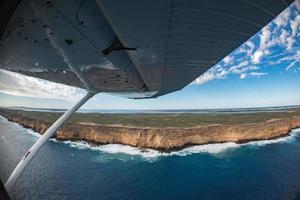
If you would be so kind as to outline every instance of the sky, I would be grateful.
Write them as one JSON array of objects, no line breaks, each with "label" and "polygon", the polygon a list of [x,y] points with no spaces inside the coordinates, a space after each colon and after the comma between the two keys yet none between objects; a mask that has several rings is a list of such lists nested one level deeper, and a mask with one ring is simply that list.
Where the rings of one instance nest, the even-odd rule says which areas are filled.
[{"label": "sky", "polygon": [[[300,105],[300,14],[294,3],[290,7],[285,10],[276,18],[264,28],[201,76],[181,90],[176,92],[152,99],[134,100],[102,93],[96,95],[82,107],[86,109],[194,109],[229,108],[261,107],[295,105]],[[68,108],[78,100],[85,94],[84,90],[26,76],[3,70],[0,70],[0,106],[16,106],[42,108]]]}]

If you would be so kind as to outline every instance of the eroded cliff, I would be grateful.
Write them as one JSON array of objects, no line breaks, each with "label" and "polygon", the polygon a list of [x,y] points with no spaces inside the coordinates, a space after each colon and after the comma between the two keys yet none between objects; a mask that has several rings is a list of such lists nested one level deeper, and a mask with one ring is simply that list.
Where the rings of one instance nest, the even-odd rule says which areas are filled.
[{"label": "eroded cliff", "polygon": [[[169,151],[182,148],[191,145],[213,143],[230,142],[242,143],[255,140],[263,140],[272,139],[288,135],[291,130],[300,127],[300,117],[292,117],[290,118],[269,120],[263,122],[250,124],[232,125],[211,125],[187,128],[166,128],[144,127],[115,126],[81,123],[66,123],[57,131],[56,138],[58,140],[84,140],[96,144],[124,144],[142,148],[147,148],[158,149],[164,151]],[[14,113],[1,111],[0,114],[10,121],[15,122],[25,127],[43,134],[51,124],[47,121],[34,119]]]}]

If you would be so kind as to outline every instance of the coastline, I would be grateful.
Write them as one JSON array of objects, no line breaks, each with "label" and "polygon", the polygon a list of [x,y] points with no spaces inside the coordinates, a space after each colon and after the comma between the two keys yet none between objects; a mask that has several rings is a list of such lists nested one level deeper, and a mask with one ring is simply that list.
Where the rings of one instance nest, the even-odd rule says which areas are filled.
[{"label": "coastline", "polygon": [[[234,125],[211,125],[187,128],[174,128],[170,127],[166,128],[148,127],[137,127],[114,125],[85,124],[79,123],[65,123],[57,132],[55,139],[59,141],[86,141],[92,146],[107,144],[121,144],[144,149],[151,149],[163,152],[168,152],[181,150],[192,146],[210,144],[232,142],[239,144],[261,140],[270,140],[288,136],[293,129],[300,128],[300,116],[293,116],[295,117],[280,119],[275,119],[257,123]],[[23,127],[31,129],[41,134],[43,134],[51,124],[47,121],[34,119],[10,112],[1,111],[0,114],[9,121],[15,122],[23,126]]]}]

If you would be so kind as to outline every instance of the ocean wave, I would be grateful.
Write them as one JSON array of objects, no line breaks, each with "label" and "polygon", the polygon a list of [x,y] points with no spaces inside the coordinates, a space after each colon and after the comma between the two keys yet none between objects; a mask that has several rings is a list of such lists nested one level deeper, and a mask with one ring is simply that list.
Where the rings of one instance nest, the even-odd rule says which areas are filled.
[{"label": "ocean wave", "polygon": [[42,136],[38,133],[30,129],[26,128],[25,128],[21,125],[19,123],[10,121],[6,118],[1,115],[0,116],[0,123],[9,123],[13,126],[11,127],[15,127],[12,129],[21,130],[19,131],[23,130],[27,130],[25,131],[30,134],[36,136],[34,137],[38,137]]},{"label": "ocean wave", "polygon": [[130,145],[114,144],[109,144],[94,146],[85,141],[58,141],[55,139],[50,139],[54,142],[61,143],[63,143],[70,146],[70,147],[74,147],[78,149],[86,149],[90,150],[99,151],[106,153],[115,154],[125,154],[133,156],[141,156],[145,158],[152,158],[164,155],[168,154],[167,153],[163,153],[152,149],[141,149],[136,147],[128,146]]},{"label": "ocean wave", "polygon": [[211,144],[199,145],[192,146],[178,151],[166,152],[160,152],[160,151],[147,148],[141,148],[133,147],[128,145],[116,144],[108,144],[96,146],[92,145],[85,141],[58,141],[55,139],[51,139],[53,142],[62,143],[78,149],[85,149],[103,152],[103,153],[116,154],[124,154],[132,156],[140,156],[144,158],[154,158],[162,156],[184,156],[196,153],[206,153],[215,154],[223,152],[226,150],[239,147],[242,145],[231,142]]},{"label": "ocean wave", "polygon": [[0,115],[0,120],[1,120],[0,122],[9,123],[13,125],[13,128],[14,126],[17,130],[21,130],[20,131],[25,129],[27,133],[30,133],[28,134],[32,135],[37,138],[41,137],[41,135],[37,132],[33,131],[33,130],[28,128],[24,128],[23,126],[16,122],[9,121],[8,119]]},{"label": "ocean wave", "polygon": [[40,138],[41,136],[39,133],[34,131],[30,129],[27,129],[27,132],[37,138]]},{"label": "ocean wave", "polygon": [[0,116],[0,120],[1,124],[3,122],[8,122],[8,120],[4,117],[1,115]]}]

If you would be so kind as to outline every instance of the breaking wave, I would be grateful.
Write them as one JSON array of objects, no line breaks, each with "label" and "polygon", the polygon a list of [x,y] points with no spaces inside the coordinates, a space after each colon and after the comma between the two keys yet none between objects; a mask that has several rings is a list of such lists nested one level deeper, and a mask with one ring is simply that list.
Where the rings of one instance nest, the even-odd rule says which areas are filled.
[{"label": "breaking wave", "polygon": [[31,135],[36,136],[34,137],[39,138],[41,135],[40,134],[36,132],[31,129],[25,128],[21,125],[18,123],[6,120],[8,119],[0,115],[0,123],[11,123],[15,129],[26,130],[26,132],[30,134]]},{"label": "breaking wave", "polygon": [[38,133],[30,129],[27,129],[28,133],[32,135],[37,138],[41,137],[42,136]]}]

